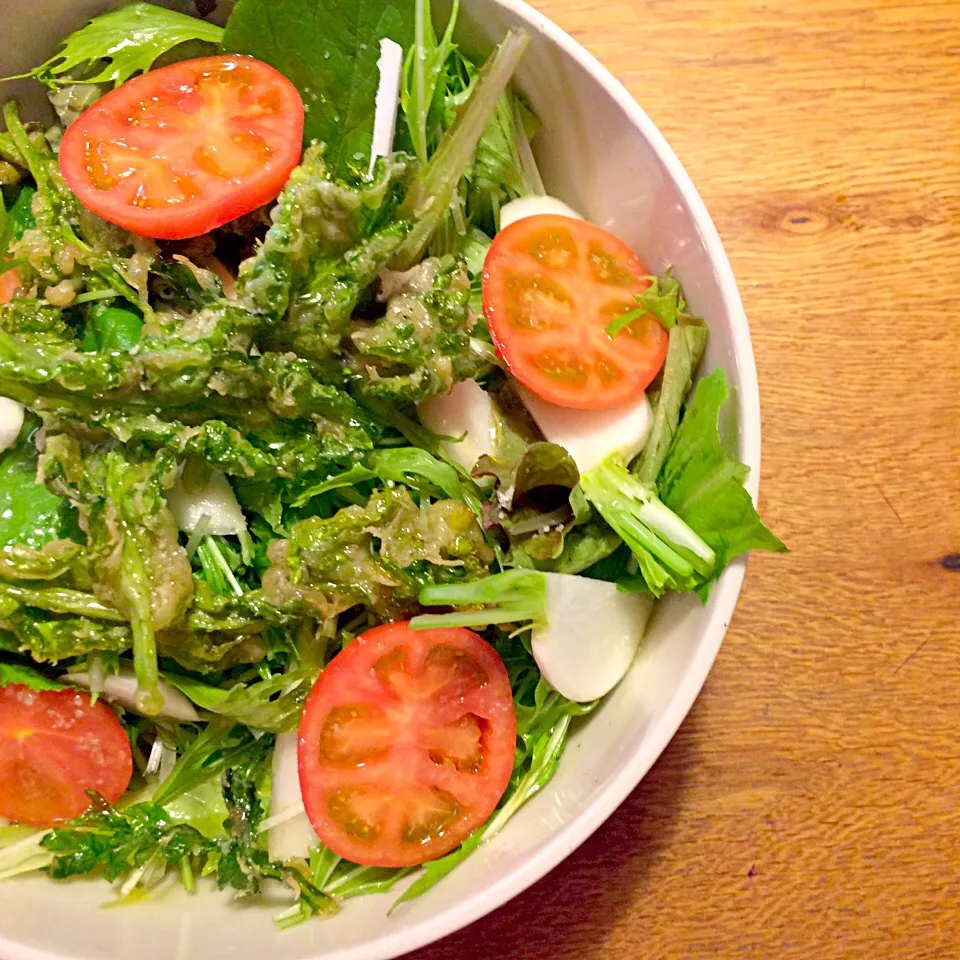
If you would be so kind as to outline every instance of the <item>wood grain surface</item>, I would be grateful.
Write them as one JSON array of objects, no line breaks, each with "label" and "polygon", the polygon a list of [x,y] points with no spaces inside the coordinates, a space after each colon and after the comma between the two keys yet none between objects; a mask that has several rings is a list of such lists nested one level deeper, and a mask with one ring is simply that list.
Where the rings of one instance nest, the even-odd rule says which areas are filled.
[{"label": "wood grain surface", "polygon": [[537,6],[595,53],[629,88],[671,142],[707,202],[729,253],[752,325],[763,407],[762,513],[793,551],[788,557],[755,556],[720,657],[693,712],[651,773],[603,829],[533,889],[472,927],[412,956],[419,960],[583,960],[762,957],[766,960],[960,958],[960,3],[877,0],[535,0]]}]

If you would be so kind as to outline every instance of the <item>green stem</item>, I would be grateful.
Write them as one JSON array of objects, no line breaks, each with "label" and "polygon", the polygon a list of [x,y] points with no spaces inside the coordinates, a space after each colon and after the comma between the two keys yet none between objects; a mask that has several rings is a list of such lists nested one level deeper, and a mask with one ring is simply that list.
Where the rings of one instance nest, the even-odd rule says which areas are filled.
[{"label": "green stem", "polygon": [[605,461],[582,477],[580,489],[614,531],[623,539],[639,562],[644,578],[655,596],[660,596],[666,587],[682,590],[694,589],[699,577],[707,577],[713,570],[716,560],[714,551],[678,516],[659,500],[654,486],[640,481],[628,471],[624,465],[614,461]]},{"label": "green stem", "polygon": [[215,540],[212,536],[208,536],[206,541],[208,548],[213,556],[216,563],[230,586],[237,595],[242,597],[244,593],[243,587],[241,586],[219,548]]},{"label": "green stem", "polygon": [[25,162],[16,145],[12,137],[8,134],[0,132],[0,158],[17,166],[24,166]]},{"label": "green stem", "polygon": [[90,594],[66,588],[51,587],[45,588],[32,588],[0,583],[0,596],[15,600],[22,605],[34,607],[56,613],[67,614],[76,614],[87,617],[121,623],[127,620],[119,611],[102,603]]},{"label": "green stem", "polygon": [[514,791],[486,827],[484,837],[485,842],[493,838],[513,815],[532,797],[542,788],[551,766],[556,764],[563,749],[567,733],[572,717],[568,714],[561,718],[551,732],[539,763],[535,762]]},{"label": "green stem", "polygon": [[20,119],[16,101],[10,100],[4,105],[3,114],[9,138],[27,166],[40,191],[49,191],[53,189],[50,179],[45,158],[31,141]]},{"label": "green stem", "polygon": [[187,892],[193,893],[195,890],[195,878],[189,856],[185,856],[181,861],[180,866],[181,877],[184,888]]},{"label": "green stem", "polygon": [[133,534],[127,529],[124,536],[121,552],[121,590],[130,610],[130,620],[133,637],[134,667],[138,684],[137,706],[145,715],[156,715],[162,707],[163,699],[159,690],[159,673],[156,643],[152,620],[151,595],[149,577],[144,558]]},{"label": "green stem", "polygon": [[423,163],[427,163],[427,151],[426,128],[429,106],[425,93],[425,77],[426,43],[429,31],[431,43],[435,44],[429,0],[416,0],[415,11],[415,38],[413,62],[416,110],[415,148],[418,157]]},{"label": "green stem", "polygon": [[471,96],[441,141],[436,152],[410,187],[400,213],[415,220],[413,228],[395,254],[391,264],[394,269],[408,269],[420,260],[434,233],[447,212],[453,193],[495,110],[500,96],[509,83],[530,40],[530,36],[525,31],[511,30],[497,50],[487,61],[481,71]]},{"label": "green stem", "polygon": [[511,570],[465,584],[447,584],[427,586],[420,591],[419,602],[424,606],[474,607],[478,609],[458,611],[445,614],[428,614],[415,617],[410,622],[411,629],[429,629],[439,627],[480,627],[492,624],[509,623],[524,621],[543,622],[546,618],[546,575],[538,571],[526,570]]}]

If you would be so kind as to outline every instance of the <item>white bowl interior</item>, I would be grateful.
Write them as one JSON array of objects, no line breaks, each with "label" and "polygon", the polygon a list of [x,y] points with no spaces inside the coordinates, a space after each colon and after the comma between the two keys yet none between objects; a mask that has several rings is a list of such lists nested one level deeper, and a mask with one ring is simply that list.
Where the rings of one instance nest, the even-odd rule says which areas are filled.
[{"label": "white bowl interior", "polygon": [[[51,960],[56,957],[96,960],[164,960],[219,956],[376,960],[396,956],[450,932],[492,910],[555,866],[605,820],[653,764],[691,707],[716,656],[743,580],[741,561],[727,570],[705,608],[692,598],[673,598],[661,606],[647,641],[627,677],[594,714],[577,728],[553,782],[518,814],[505,830],[428,894],[386,917],[395,894],[350,901],[336,918],[276,933],[268,909],[240,906],[215,893],[189,897],[175,886],[137,907],[101,911],[111,892],[102,882],[56,884],[39,877],[7,883],[0,892],[0,956],[7,960]],[[725,366],[734,388],[730,440],[753,472],[749,488],[755,496],[759,464],[759,412],[756,377],[748,329],[727,259],[706,210],[672,152],[645,114],[593,58],[531,8],[513,0],[464,0],[459,39],[467,49],[488,50],[511,26],[524,25],[535,35],[516,80],[544,123],[535,145],[548,189],[626,240],[656,272],[672,264],[694,310],[707,317],[712,331],[705,367]],[[0,76],[25,69],[48,56],[56,41],[106,5],[100,0],[5,0],[0,49]]]}]

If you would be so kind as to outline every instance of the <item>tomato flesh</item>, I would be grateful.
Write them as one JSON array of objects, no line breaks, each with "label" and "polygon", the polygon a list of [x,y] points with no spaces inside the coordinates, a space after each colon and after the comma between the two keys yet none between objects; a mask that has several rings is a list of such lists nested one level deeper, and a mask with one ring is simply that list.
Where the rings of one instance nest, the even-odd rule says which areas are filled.
[{"label": "tomato flesh", "polygon": [[70,690],[36,691],[18,683],[0,687],[0,817],[31,826],[45,827],[79,816],[91,803],[85,790],[97,791],[108,803],[115,803],[127,789],[133,772],[132,754],[126,733],[115,715],[104,702],[92,703],[89,694]]},{"label": "tomato flesh", "polygon": [[509,371],[530,390],[551,403],[581,409],[606,409],[632,401],[649,385],[665,361],[669,334],[652,314],[641,314],[612,338],[605,330],[612,320],[639,309],[635,297],[650,286],[647,267],[623,242],[596,225],[558,215],[538,215],[516,221],[496,236],[486,258],[483,276],[484,311],[495,344]]},{"label": "tomato flesh", "polygon": [[163,239],[196,237],[251,211],[275,198],[301,157],[304,116],[303,103],[294,85],[273,68],[248,56],[214,56],[179,62],[131,79],[87,109],[65,132],[60,148],[60,166],[66,182],[86,207],[105,219],[139,235]]},{"label": "tomato flesh", "polygon": [[415,865],[448,853],[488,819],[509,784],[516,744],[516,721],[510,683],[504,665],[492,646],[467,629],[410,630],[407,621],[376,627],[350,643],[321,674],[308,698],[300,726],[299,759],[301,789],[307,814],[321,840],[340,856],[363,865],[398,867]]},{"label": "tomato flesh", "polygon": [[19,287],[20,283],[19,275],[16,269],[12,268],[0,274],[0,304],[6,303],[14,298]]}]

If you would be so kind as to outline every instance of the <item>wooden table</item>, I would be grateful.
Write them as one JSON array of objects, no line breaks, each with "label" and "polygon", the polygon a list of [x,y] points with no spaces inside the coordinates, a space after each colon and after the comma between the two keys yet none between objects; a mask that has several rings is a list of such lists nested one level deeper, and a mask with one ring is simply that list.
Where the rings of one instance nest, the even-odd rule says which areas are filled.
[{"label": "wooden table", "polygon": [[539,8],[587,46],[623,80],[668,138],[705,198],[732,260],[754,334],[763,408],[762,514],[794,552],[788,557],[755,556],[720,657],[695,708],[655,768],[604,828],[533,889],[466,930],[414,955],[419,960],[583,960],[762,957],[766,960],[960,958],[960,1],[896,0],[536,0]]}]

